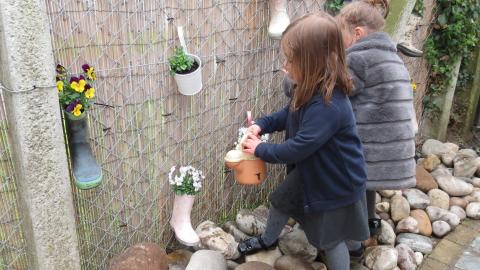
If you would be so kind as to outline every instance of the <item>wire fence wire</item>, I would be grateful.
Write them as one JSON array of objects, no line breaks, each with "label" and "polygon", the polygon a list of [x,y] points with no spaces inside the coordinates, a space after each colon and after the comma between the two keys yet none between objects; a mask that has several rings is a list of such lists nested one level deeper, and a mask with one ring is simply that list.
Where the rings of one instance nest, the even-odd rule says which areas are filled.
[{"label": "wire fence wire", "polygon": [[[219,223],[233,218],[238,209],[264,203],[268,193],[285,172],[282,166],[268,166],[268,180],[264,184],[254,187],[241,186],[235,183],[232,171],[225,168],[223,158],[236,140],[238,128],[245,125],[246,111],[251,109],[256,118],[285,106],[287,100],[280,88],[281,77],[279,55],[279,42],[270,39],[267,34],[269,16],[268,1],[247,1],[97,0],[45,0],[50,26],[55,60],[74,71],[79,71],[82,64],[89,63],[97,69],[96,98],[97,105],[89,112],[90,142],[97,160],[103,169],[103,183],[96,189],[84,191],[73,188],[77,227],[81,251],[82,269],[105,269],[109,259],[135,243],[149,240],[172,248],[175,244],[168,223],[171,214],[173,195],[167,180],[168,171],[172,165],[191,165],[205,172],[206,179],[192,212],[193,225],[209,218]],[[169,71],[167,60],[180,43],[176,33],[178,25],[184,28],[186,45],[189,52],[200,56],[203,63],[203,90],[195,96],[184,96],[179,93]],[[288,11],[291,18],[322,9],[324,1],[288,1]],[[276,134],[271,140],[282,141],[282,134]]]}]

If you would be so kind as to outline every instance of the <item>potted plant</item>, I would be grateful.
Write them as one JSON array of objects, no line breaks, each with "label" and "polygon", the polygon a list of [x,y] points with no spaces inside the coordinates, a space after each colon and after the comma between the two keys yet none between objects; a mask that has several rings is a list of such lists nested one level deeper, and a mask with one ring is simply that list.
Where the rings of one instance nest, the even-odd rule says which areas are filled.
[{"label": "potted plant", "polygon": [[184,95],[193,95],[199,92],[202,88],[202,78],[201,71],[202,65],[201,61],[199,57],[195,55],[186,53],[182,47],[177,47],[175,50],[175,54],[170,58],[168,59],[170,67],[170,71],[171,75],[173,75],[178,87],[179,91]]},{"label": "potted plant", "polygon": [[170,170],[168,177],[169,182],[175,193],[174,203],[173,205],[172,216],[170,220],[170,225],[173,229],[176,237],[179,242],[187,246],[196,246],[199,242],[199,237],[193,229],[191,224],[191,220],[190,216],[196,193],[197,195],[202,185],[202,181],[206,178],[201,171],[191,166],[182,166],[177,170],[175,165]]},{"label": "potted plant", "polygon": [[89,139],[88,126],[86,116],[86,111],[91,108],[95,94],[95,89],[92,84],[96,79],[96,75],[93,67],[85,63],[82,67],[83,73],[78,75],[74,74],[70,74],[66,68],[59,64],[56,68],[56,84],[59,96],[60,105],[65,116],[66,127],[68,144],[72,163],[73,175],[76,186],[81,189],[87,189],[95,187],[101,183],[102,177],[102,171],[100,167],[93,156],[89,143]]}]

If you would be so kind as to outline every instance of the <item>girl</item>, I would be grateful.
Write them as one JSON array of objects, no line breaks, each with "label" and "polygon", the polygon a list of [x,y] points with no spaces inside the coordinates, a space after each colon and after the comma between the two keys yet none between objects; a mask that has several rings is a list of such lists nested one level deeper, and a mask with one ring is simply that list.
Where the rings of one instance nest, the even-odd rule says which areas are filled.
[{"label": "girl", "polygon": [[[266,231],[273,235],[273,240],[265,235],[249,239],[239,245],[239,251],[245,254],[271,246],[290,216],[296,219],[304,230],[310,243],[319,249],[324,250],[329,268],[337,270],[349,269],[349,254],[345,241],[350,240],[361,241],[368,238],[368,228],[366,216],[365,188],[366,174],[362,146],[357,134],[353,112],[347,95],[351,93],[351,84],[346,66],[344,46],[340,29],[332,17],[323,12],[304,16],[292,23],[284,32],[281,42],[282,51],[286,58],[284,68],[296,84],[290,104],[281,110],[258,120],[247,130],[251,133],[243,144],[245,152],[255,155],[270,163],[281,163],[288,164],[288,174],[286,178],[269,197],[272,206],[270,212]],[[287,139],[283,143],[277,144],[262,143],[258,138],[260,134],[286,130]]]},{"label": "girl", "polygon": [[355,114],[358,133],[363,144],[367,167],[367,205],[370,231],[371,235],[376,234],[380,227],[380,220],[375,213],[375,191],[387,189],[402,189],[412,187],[416,184],[415,171],[415,142],[416,122],[413,107],[413,94],[408,71],[397,53],[395,44],[386,33],[382,31],[385,21],[383,14],[388,13],[388,3],[384,0],[367,0],[354,2],[345,6],[336,17],[343,34],[344,43],[347,48],[347,64],[354,83],[354,89],[350,98]]}]

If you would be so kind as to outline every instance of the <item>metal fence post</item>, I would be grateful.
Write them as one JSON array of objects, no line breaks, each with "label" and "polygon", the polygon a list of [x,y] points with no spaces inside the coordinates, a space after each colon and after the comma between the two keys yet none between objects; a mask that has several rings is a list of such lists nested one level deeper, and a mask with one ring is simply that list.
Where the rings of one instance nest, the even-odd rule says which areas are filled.
[{"label": "metal fence post", "polygon": [[[31,269],[38,270],[68,269],[73,270],[80,269],[80,263],[72,194],[57,94],[54,84],[54,62],[45,5],[45,1],[33,0],[1,0],[0,5],[0,38],[1,80],[8,120],[12,154],[17,175],[20,205]],[[37,88],[33,86],[50,86]]]}]

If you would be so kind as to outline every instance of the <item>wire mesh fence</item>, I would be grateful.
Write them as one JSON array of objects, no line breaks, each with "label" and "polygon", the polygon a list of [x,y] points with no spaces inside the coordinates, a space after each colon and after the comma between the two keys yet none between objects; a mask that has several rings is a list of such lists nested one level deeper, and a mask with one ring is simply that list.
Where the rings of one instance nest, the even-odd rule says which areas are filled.
[{"label": "wire mesh fence", "polygon": [[[281,108],[287,101],[280,87],[279,42],[268,38],[267,31],[269,17],[268,1],[226,1],[82,0],[46,0],[47,12],[51,27],[52,42],[56,61],[78,72],[82,64],[89,63],[97,69],[96,98],[97,105],[89,112],[90,139],[97,160],[103,169],[103,182],[100,187],[85,191],[73,189],[83,269],[105,269],[109,259],[129,246],[142,241],[151,241],[164,245],[173,245],[172,232],[168,225],[173,197],[167,181],[167,173],[172,165],[191,165],[202,170],[207,177],[192,212],[194,225],[208,218],[219,223],[232,218],[239,208],[253,206],[265,201],[266,195],[284,172],[282,166],[268,166],[268,180],[260,186],[247,187],[236,184],[231,171],[224,167],[223,158],[236,140],[238,128],[245,125],[245,112],[250,109],[257,117]],[[175,83],[169,75],[167,60],[173,53],[175,47],[180,45],[177,33],[178,25],[184,28],[186,45],[189,52],[200,56],[203,63],[203,90],[195,96],[184,96],[178,93]],[[292,18],[323,8],[323,1],[288,1],[288,11]],[[282,141],[282,134],[276,134],[271,140]]]},{"label": "wire mesh fence", "polygon": [[8,138],[8,124],[5,112],[3,95],[0,95],[0,185],[0,269],[11,270],[9,269],[24,270],[29,269],[28,264],[26,246],[23,231],[21,227],[22,221],[19,210],[18,203],[18,191],[15,179],[15,173],[10,149],[10,144]]}]

